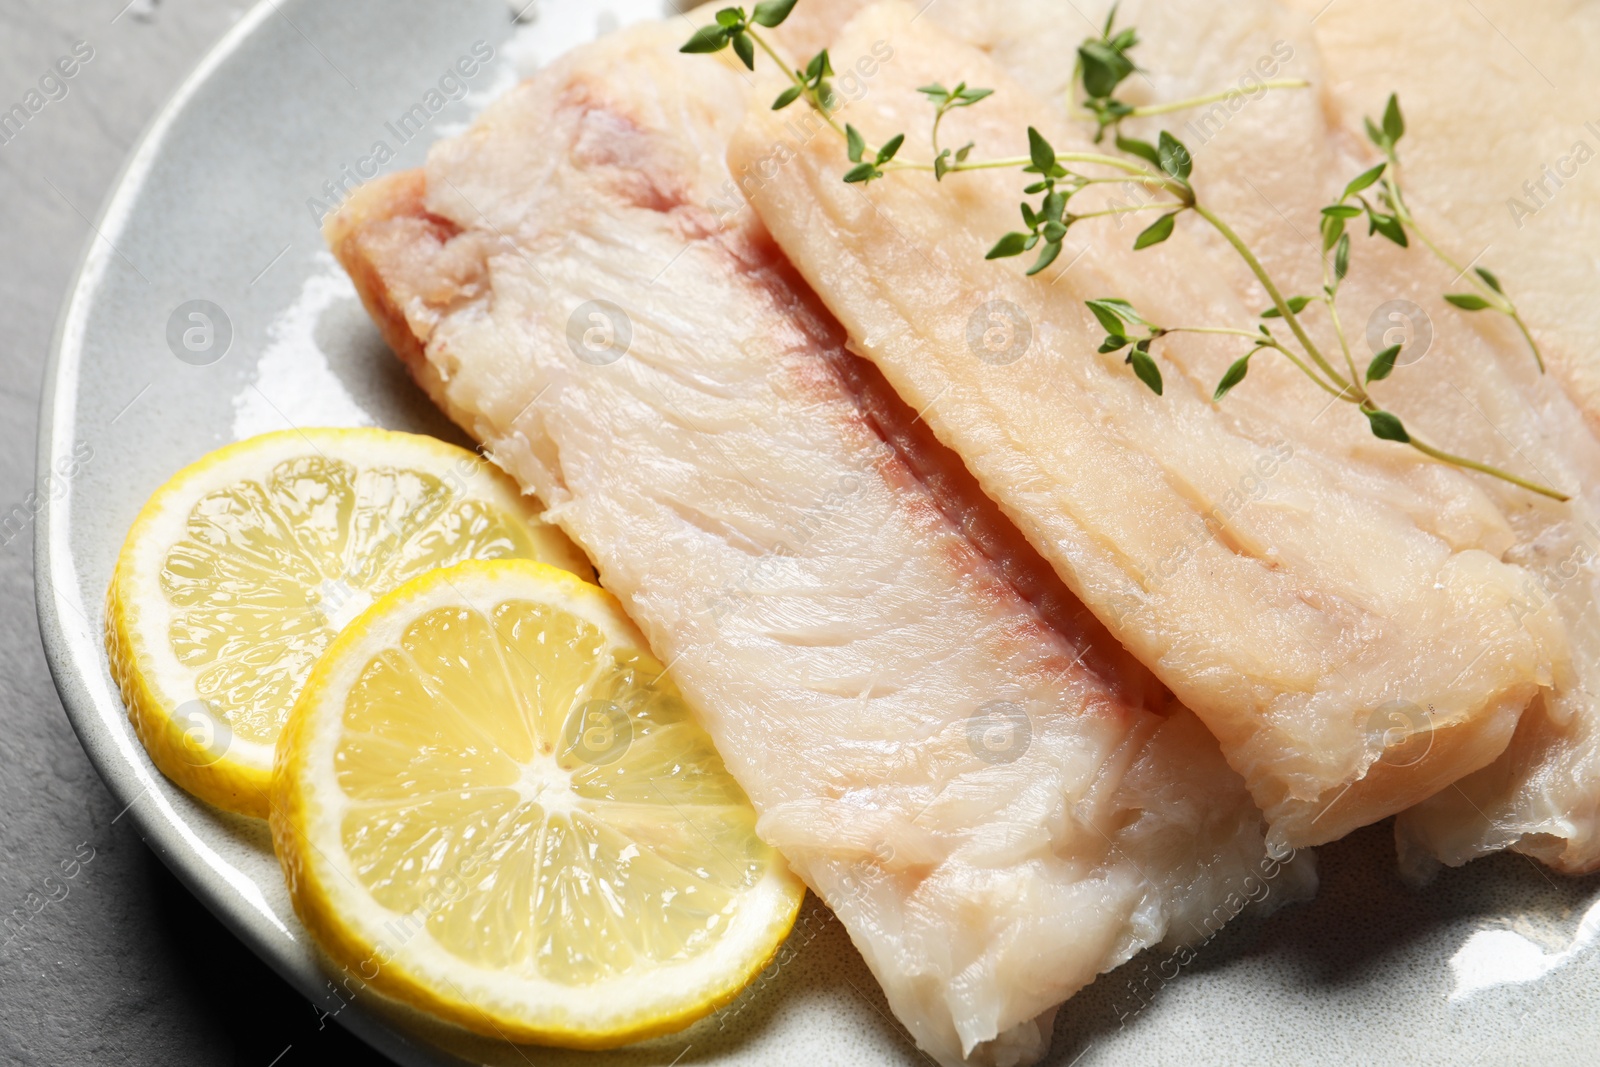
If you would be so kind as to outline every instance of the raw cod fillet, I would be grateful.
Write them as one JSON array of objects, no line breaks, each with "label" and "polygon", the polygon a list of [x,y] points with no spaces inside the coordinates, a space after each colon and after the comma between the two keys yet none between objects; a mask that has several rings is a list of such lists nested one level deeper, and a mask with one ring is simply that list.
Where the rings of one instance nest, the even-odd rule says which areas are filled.
[{"label": "raw cod fillet", "polygon": [[[1481,252],[1483,262],[1504,274],[1552,363],[1552,376],[1540,377],[1520,336],[1498,316],[1466,316],[1444,304],[1440,294],[1468,287],[1419,247],[1407,252],[1357,236],[1352,273],[1340,291],[1343,320],[1359,337],[1357,359],[1372,358],[1371,322],[1382,342],[1429,345],[1421,358],[1378,388],[1385,401],[1446,447],[1578,494],[1561,505],[1489,479],[1480,484],[1509,525],[1502,555],[1527,571],[1513,611],[1553,614],[1567,634],[1569,653],[1499,759],[1400,816],[1396,829],[1403,867],[1414,877],[1426,877],[1430,863],[1458,864],[1508,846],[1571,874],[1600,867],[1600,450],[1575,403],[1587,403],[1583,368],[1594,366],[1595,258],[1600,222],[1581,188],[1562,189],[1539,223],[1564,226],[1561,237],[1518,243],[1505,232],[1506,206],[1484,199],[1531,156],[1518,151],[1562,121],[1575,126],[1581,80],[1594,77],[1592,63],[1560,66],[1570,106],[1557,107],[1553,92],[1525,64],[1508,85],[1480,74],[1524,63],[1483,19],[1506,20],[1512,5],[1338,3],[1308,25],[1324,6],[1301,4],[1300,16],[1269,0],[1143,0],[1122,5],[1121,19],[1140,28],[1142,77],[1129,84],[1132,103],[1174,100],[1250,84],[1249,77],[1305,76],[1322,92],[1245,93],[1231,102],[1129,127],[1147,138],[1163,123],[1191,147],[1201,193],[1237,227],[1285,285],[1311,293],[1321,281],[1301,235],[1316,232],[1318,208],[1336,199],[1346,180],[1376,162],[1360,129],[1362,115],[1379,115],[1389,92],[1399,89],[1410,129],[1401,146],[1408,201],[1432,234],[1464,261]],[[1081,40],[1081,29],[1052,17],[1052,5],[1034,0],[951,0],[938,14],[947,25],[982,41],[1035,91],[1065,109],[1058,68],[1044,58]],[[1594,8],[1558,4],[1530,10],[1510,23],[1551,53],[1597,55]],[[1277,407],[1278,417],[1328,427],[1319,397]],[[1397,299],[1423,310],[1427,341],[1416,325],[1382,311]],[[1366,440],[1361,422],[1346,415],[1341,442],[1354,453]],[[1462,145],[1504,145],[1490,154],[1469,149],[1473,164],[1461,168]],[[1319,344],[1338,345],[1325,322],[1312,320]],[[1249,384],[1229,397],[1230,405],[1252,396]],[[1415,704],[1392,723],[1417,717]]]},{"label": "raw cod fillet", "polygon": [[[674,24],[634,28],[576,52],[507,95],[462,136],[435,146],[427,167],[365,186],[330,223],[328,237],[386,337],[422,385],[585,548],[671,670],[761,815],[759,830],[838,914],[918,1044],[942,1063],[1031,1063],[1047,1046],[1054,1005],[1146,945],[1203,939],[1220,900],[1277,865],[1265,857],[1261,816],[1199,722],[1117,646],[1035,557],[869,366],[843,350],[843,337],[746,208],[723,217],[706,205],[726,193],[725,144],[742,117],[746,83],[717,60],[677,55],[685,30]],[[1279,875],[1280,899],[1304,890],[1311,873],[1300,862]]]},{"label": "raw cod fillet", "polygon": [[[1081,303],[1088,297],[1124,296],[1162,325],[1246,324],[1259,312],[1215,265],[1228,253],[1179,236],[1157,250],[1130,252],[1134,232],[1081,227],[1052,272],[1027,280],[1016,266],[983,262],[997,236],[1015,227],[1024,177],[986,170],[944,179],[898,173],[863,190],[839,181],[850,165],[836,136],[785,144],[781,118],[752,110],[729,159],[773,235],[850,333],[852,348],[871,358],[1114,635],[1205,721],[1269,818],[1275,846],[1315,844],[1407,807],[1490,762],[1505,748],[1523,708],[1551,681],[1566,647],[1549,611],[1517,611],[1527,573],[1497,558],[1514,540],[1504,517],[1474,480],[1345,426],[1279,414],[1323,398],[1288,366],[1257,359],[1246,388],[1218,409],[1208,398],[1237,346],[1183,338],[1163,342],[1162,359],[1177,369],[1158,399],[1114,356],[1095,354],[1104,333]],[[944,143],[978,142],[980,157],[1026,156],[1026,127],[1044,128],[1059,150],[1091,150],[991,60],[931,25],[963,16],[1006,20],[1025,40],[1036,5],[988,3],[973,10],[953,1],[927,20],[893,2],[864,9],[832,45],[836,68],[886,42],[895,54],[845,116],[875,141],[905,131],[910,159],[926,144],[933,110],[916,88],[933,81],[997,87],[996,96],[945,119]],[[1079,19],[1055,13],[1072,42],[1053,51],[1056,76],[1084,31]],[[1398,707],[1428,706],[1428,720],[1394,722]],[[986,348],[991,329],[1028,340]]]},{"label": "raw cod fillet", "polygon": [[[1314,23],[1328,73],[1328,113],[1336,117],[1333,144],[1359,145],[1361,114],[1376,114],[1390,91],[1399,90],[1410,130],[1401,144],[1404,186],[1419,221],[1463,263],[1474,259],[1500,273],[1542,345],[1551,373],[1540,377],[1521,338],[1500,315],[1465,315],[1444,305],[1438,294],[1468,287],[1424,253],[1408,255],[1377,242],[1375,286],[1350,293],[1351,316],[1361,323],[1380,302],[1403,296],[1427,310],[1434,340],[1422,364],[1392,380],[1392,392],[1437,438],[1578,493],[1570,505],[1553,504],[1492,486],[1518,537],[1507,556],[1530,571],[1521,599],[1528,608],[1554,609],[1570,634],[1572,660],[1560,683],[1526,714],[1504,756],[1403,816],[1396,825],[1402,860],[1414,876],[1426,875],[1428,856],[1454,866],[1507,846],[1570,874],[1600,870],[1600,446],[1593,436],[1600,420],[1600,174],[1587,169],[1600,143],[1600,7],[1559,2],[1524,5],[1488,0],[1464,7],[1428,0],[1396,5],[1342,1]],[[1312,148],[1279,126],[1256,137],[1247,151],[1305,164]],[[1291,200],[1292,186],[1262,190],[1293,217],[1306,218],[1316,205]],[[1324,150],[1321,157],[1350,174],[1368,163]],[[1459,165],[1466,145],[1472,164]]]},{"label": "raw cod fillet", "polygon": [[[1362,115],[1379,115],[1389,92],[1398,92],[1411,130],[1401,147],[1412,208],[1435,229],[1453,230],[1455,253],[1463,262],[1482,252],[1482,263],[1501,273],[1556,373],[1595,428],[1600,428],[1600,172],[1593,164],[1600,155],[1600,6],[1585,0],[1476,0],[1471,4],[1418,0],[1393,5],[1376,0],[1341,1],[1316,18],[1314,36],[1328,70],[1329,101],[1348,128],[1359,129]],[[1288,0],[1308,18],[1317,16],[1323,0]]]},{"label": "raw cod fillet", "polygon": [[[1421,880],[1441,861],[1455,866],[1508,846],[1571,874],[1600,867],[1600,465],[1600,446],[1578,407],[1558,383],[1562,350],[1554,345],[1590,312],[1570,246],[1518,264],[1514,276],[1496,259],[1504,244],[1487,249],[1453,228],[1455,214],[1474,227],[1484,222],[1483,207],[1458,197],[1408,166],[1402,171],[1411,206],[1434,236],[1466,261],[1476,254],[1532,294],[1566,293],[1566,302],[1532,321],[1552,360],[1552,374],[1541,376],[1516,329],[1499,316],[1465,314],[1447,306],[1440,295],[1467,287],[1419,246],[1403,251],[1382,240],[1357,240],[1351,274],[1341,290],[1341,315],[1359,335],[1377,321],[1377,335],[1426,347],[1420,358],[1377,388],[1383,401],[1443,446],[1575,493],[1570,504],[1555,503],[1491,479],[1481,482],[1514,535],[1502,554],[1527,572],[1513,611],[1552,614],[1568,636],[1568,656],[1558,664],[1553,684],[1529,707],[1506,751],[1492,763],[1401,815],[1395,826],[1403,870]],[[1306,21],[1265,0],[1216,7],[1194,0],[1155,0],[1143,8],[1155,92],[1171,100],[1231,83],[1260,56],[1289,46],[1296,72],[1329,87],[1328,96],[1290,93],[1256,99],[1222,122],[1186,122],[1181,131],[1196,148],[1202,191],[1223,209],[1279,278],[1305,292],[1317,284],[1317,268],[1297,235],[1315,228],[1319,206],[1335,199],[1346,180],[1376,162],[1360,129],[1361,109],[1342,95],[1349,82],[1336,68],[1323,73],[1324,57]],[[1394,13],[1361,6],[1378,62],[1369,76],[1384,88],[1366,91],[1380,109],[1391,88],[1400,87],[1409,122],[1401,159],[1429,160],[1484,135],[1429,122],[1428,95],[1408,72],[1404,86],[1389,81],[1433,53],[1404,37],[1386,37]],[[1400,26],[1428,11],[1439,26],[1459,24],[1434,3],[1406,5]],[[1421,329],[1405,320],[1383,313],[1396,300],[1422,311]],[[1462,184],[1493,185],[1475,164],[1455,176]],[[1434,61],[1440,78],[1461,80],[1452,62]],[[1191,49],[1196,31],[1211,44],[1196,63]],[[1310,419],[1313,409],[1285,407],[1282,417]],[[1324,323],[1313,330],[1325,346],[1338,343]],[[1362,339],[1357,357],[1371,358],[1373,342]],[[1344,13],[1344,33],[1357,32]]]}]

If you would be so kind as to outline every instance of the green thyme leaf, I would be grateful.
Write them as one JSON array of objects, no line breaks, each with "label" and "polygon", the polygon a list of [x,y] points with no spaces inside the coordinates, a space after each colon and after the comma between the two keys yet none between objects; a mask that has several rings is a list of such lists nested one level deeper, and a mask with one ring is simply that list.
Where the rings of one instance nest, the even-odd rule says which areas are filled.
[{"label": "green thyme leaf", "polygon": [[955,159],[957,163],[964,163],[975,147],[975,142],[969,142],[955,152]]},{"label": "green thyme leaf", "polygon": [[1137,251],[1166,241],[1174,231],[1175,222],[1178,212],[1173,212],[1162,216],[1137,236],[1133,249]]},{"label": "green thyme leaf", "polygon": [[1084,87],[1090,97],[1103,99],[1112,96],[1118,85],[1136,69],[1132,61],[1109,41],[1089,39],[1083,42],[1078,51]]},{"label": "green thyme leaf", "polygon": [[1388,163],[1381,163],[1358,176],[1348,184],[1341,199],[1348,198],[1372,186],[1383,175]]},{"label": "green thyme leaf", "polygon": [[1137,377],[1158,396],[1163,394],[1163,383],[1160,370],[1146,349],[1137,348],[1128,356],[1128,361],[1132,366]]},{"label": "green thyme leaf", "polygon": [[1067,201],[1067,197],[1058,190],[1052,190],[1046,196],[1041,206],[1041,216],[1046,219],[1063,220]]},{"label": "green thyme leaf", "polygon": [[1401,351],[1403,346],[1397,344],[1384,349],[1375,355],[1366,372],[1364,380],[1368,383],[1384,380],[1392,374],[1395,368],[1397,358]]},{"label": "green thyme leaf", "polygon": [[1225,373],[1216,388],[1213,398],[1214,402],[1220,402],[1231,390],[1244,381],[1248,372],[1250,358],[1256,350],[1252,351],[1234,362]]},{"label": "green thyme leaf", "polygon": [[849,170],[845,175],[843,180],[847,183],[864,183],[883,176],[882,172],[869,162],[863,162]]},{"label": "green thyme leaf", "polygon": [[942,84],[936,83],[919,88],[917,91],[928,95],[932,101],[943,110],[970,106],[992,95],[994,90],[968,87],[965,82],[961,82],[953,89],[946,89]]},{"label": "green thyme leaf", "polygon": [[1363,210],[1360,206],[1340,204],[1323,207],[1320,212],[1325,216],[1346,219],[1358,217],[1363,214]]},{"label": "green thyme leaf", "polygon": [[1039,173],[1048,175],[1056,165],[1056,153],[1050,144],[1036,128],[1029,126],[1028,130],[1031,164]]},{"label": "green thyme leaf", "polygon": [[1323,238],[1323,252],[1325,253],[1333,248],[1344,234],[1346,221],[1345,219],[1336,215],[1324,215],[1321,221],[1321,227]]},{"label": "green thyme leaf", "polygon": [[796,5],[797,0],[765,0],[756,5],[753,12],[752,20],[763,27],[772,28],[779,26],[787,19]]},{"label": "green thyme leaf", "polygon": [[1367,416],[1373,433],[1379,439],[1401,443],[1409,443],[1411,438],[1398,417],[1386,411],[1363,409],[1363,413]]},{"label": "green thyme leaf", "polygon": [[731,41],[733,50],[750,71],[755,69],[755,45],[747,33],[739,32],[732,36]]},{"label": "green thyme leaf", "polygon": [[1148,326],[1151,324],[1138,314],[1131,303],[1121,298],[1103,298],[1100,302],[1111,308],[1124,319],[1130,322]]},{"label": "green thyme leaf", "polygon": [[1444,298],[1449,304],[1466,311],[1477,311],[1484,310],[1492,306],[1487,300],[1477,294],[1446,294]]},{"label": "green thyme leaf", "polygon": [[1127,325],[1150,325],[1127,301],[1116,298],[1102,298],[1085,302],[1100,323],[1110,334],[1124,337],[1128,336]]},{"label": "green thyme leaf", "polygon": [[1141,140],[1122,137],[1119,133],[1115,142],[1119,150],[1143,159],[1152,165],[1157,167],[1161,166],[1160,156],[1155,146]]},{"label": "green thyme leaf", "polygon": [[1060,240],[1050,240],[1046,237],[1046,242],[1041,249],[1039,257],[1031,268],[1026,272],[1028,276],[1036,275],[1052,264],[1059,255],[1062,247]]},{"label": "green thyme leaf", "polygon": [[[1313,298],[1306,296],[1295,296],[1287,298],[1285,302],[1293,313],[1298,314],[1306,308],[1311,302]],[[1283,317],[1275,305],[1263,312],[1260,317],[1266,319]]]},{"label": "green thyme leaf", "polygon": [[1377,146],[1386,150],[1390,147],[1390,143],[1385,133],[1374,124],[1369,117],[1364,120],[1366,132],[1370,140]]},{"label": "green thyme leaf", "polygon": [[696,54],[713,53],[721,50],[728,45],[729,34],[725,27],[718,25],[708,25],[696,31],[685,45],[679,51],[683,53]]},{"label": "green thyme leaf", "polygon": [[1187,180],[1192,171],[1192,158],[1186,147],[1179,141],[1166,131],[1160,131],[1158,154],[1161,169],[1170,176],[1182,180]]},{"label": "green thyme leaf", "polygon": [[1337,281],[1341,281],[1348,275],[1351,244],[1348,234],[1341,236],[1336,250],[1334,273]]},{"label": "green thyme leaf", "polygon": [[715,16],[716,22],[724,28],[733,29],[740,26],[743,21],[743,13],[739,8],[730,6],[718,10]]},{"label": "green thyme leaf", "polygon": [[1369,208],[1368,212],[1369,222],[1369,236],[1374,233],[1379,233],[1401,247],[1409,247],[1409,241],[1402,224],[1396,216],[1381,213]]},{"label": "green thyme leaf", "polygon": [[803,85],[792,85],[778,96],[772,106],[772,111],[782,110],[793,104],[799,97],[803,91]]},{"label": "green thyme leaf", "polygon": [[862,160],[866,147],[864,138],[859,131],[852,125],[846,124],[847,149],[848,157],[854,163],[858,163]]},{"label": "green thyme leaf", "polygon": [[1013,257],[1022,254],[1028,247],[1029,234],[1016,232],[1011,232],[1001,238],[985,257],[988,260]]},{"label": "green thyme leaf", "polygon": [[934,159],[934,170],[936,181],[940,181],[951,168],[949,161],[952,154],[950,149],[945,149]]},{"label": "green thyme leaf", "polygon": [[1106,354],[1119,351],[1130,343],[1130,339],[1126,337],[1112,336],[1108,336],[1098,350],[1099,353]]},{"label": "green thyme leaf", "polygon": [[902,146],[905,140],[905,134],[897,134],[882,146],[876,154],[876,160],[879,165],[886,163],[892,160]]},{"label": "green thyme leaf", "polygon": [[1058,243],[1062,241],[1068,231],[1068,226],[1059,220],[1052,219],[1043,226],[1041,233],[1047,242]]},{"label": "green thyme leaf", "polygon": [[1127,338],[1126,325],[1120,315],[1108,306],[1109,301],[1097,300],[1090,300],[1087,305],[1100,323],[1107,331],[1109,335],[1123,338],[1125,342]]},{"label": "green thyme leaf", "polygon": [[831,76],[835,73],[832,67],[828,51],[824,49],[812,58],[806,69],[806,77],[809,82],[819,84],[823,78]]},{"label": "green thyme leaf", "polygon": [[1504,291],[1497,277],[1486,269],[1480,267],[1475,269],[1475,273],[1492,289],[1497,293],[1504,295]]},{"label": "green thyme leaf", "polygon": [[1113,36],[1109,37],[1108,42],[1111,47],[1120,52],[1124,52],[1138,44],[1137,31],[1131,27]]},{"label": "green thyme leaf", "polygon": [[1383,118],[1383,131],[1391,146],[1397,144],[1403,137],[1406,128],[1396,93],[1391,95],[1388,100]]}]

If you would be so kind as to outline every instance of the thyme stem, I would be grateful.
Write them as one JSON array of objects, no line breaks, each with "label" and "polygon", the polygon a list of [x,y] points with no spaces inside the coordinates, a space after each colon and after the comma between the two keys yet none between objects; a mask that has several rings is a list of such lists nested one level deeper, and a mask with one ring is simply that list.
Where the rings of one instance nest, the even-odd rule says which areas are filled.
[{"label": "thyme stem", "polygon": [[1541,374],[1545,373],[1545,365],[1541,351],[1528,326],[1514,306],[1507,313],[1516,325],[1529,346]]},{"label": "thyme stem", "polygon": [[1365,388],[1361,383],[1361,375],[1355,364],[1352,352],[1337,308],[1337,290],[1328,265],[1328,257],[1324,253],[1323,259],[1324,293],[1323,300],[1326,305],[1352,381],[1361,391],[1361,399],[1366,400]]},{"label": "thyme stem", "polygon": [[754,30],[754,26],[747,26],[744,31],[755,44],[771,58],[785,74],[793,86],[799,87],[813,108],[824,120],[831,129],[841,137],[845,136],[845,131],[836,121],[823,101],[816,99],[806,82],[767,41],[764,36]]},{"label": "thyme stem", "polygon": [[1383,178],[1383,187],[1394,213],[1403,225],[1418,237],[1433,254],[1459,277],[1465,277],[1492,308],[1513,321],[1528,345],[1541,375],[1547,371],[1541,350],[1515,305],[1510,298],[1447,253],[1415,219],[1404,200],[1398,182],[1392,175],[1400,168],[1396,153],[1390,150],[1388,154],[1390,162],[1389,173]]},{"label": "thyme stem", "polygon": [[[1127,113],[1126,118],[1137,118],[1167,114],[1226,100],[1235,95],[1251,95],[1241,89],[1235,88],[1205,95],[1162,104],[1137,106]],[[1254,90],[1289,89],[1309,88],[1312,83],[1303,79],[1276,79],[1260,83]]]},{"label": "thyme stem", "polygon": [[1329,380],[1339,385],[1341,389],[1348,390],[1351,385],[1328,363],[1312,340],[1265,268],[1249,247],[1227,223],[1198,202],[1193,209],[1215,229],[1238,253],[1269,295],[1275,307],[1288,325],[1305,352],[1327,376]]},{"label": "thyme stem", "polygon": [[1443,462],[1489,475],[1551,499],[1564,503],[1570,500],[1570,496],[1557,490],[1522,478],[1496,467],[1443,451],[1413,437],[1409,443],[1411,447],[1425,455]]},{"label": "thyme stem", "polygon": [[1183,207],[1183,205],[1170,202],[1157,202],[1149,204],[1109,209],[1082,214],[1074,214],[1067,216],[1074,222],[1097,218],[1121,215],[1153,210],[1168,211]]}]

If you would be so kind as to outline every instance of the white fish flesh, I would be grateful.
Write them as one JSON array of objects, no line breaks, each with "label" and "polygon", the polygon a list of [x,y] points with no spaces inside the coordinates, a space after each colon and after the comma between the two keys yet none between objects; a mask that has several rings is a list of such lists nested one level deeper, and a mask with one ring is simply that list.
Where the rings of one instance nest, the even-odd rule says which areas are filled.
[{"label": "white fish flesh", "polygon": [[1327,70],[1328,101],[1347,129],[1359,130],[1363,115],[1379,116],[1389,93],[1398,92],[1409,127],[1401,155],[1413,209],[1429,227],[1452,233],[1451,250],[1464,262],[1473,258],[1501,274],[1556,373],[1595,428],[1600,428],[1600,169],[1593,165],[1600,156],[1600,6],[1584,0],[1476,0],[1471,4],[1424,0],[1395,4],[1366,0],[1324,7],[1324,0],[1290,0],[1290,6],[1314,19],[1314,38]]},{"label": "white fish flesh", "polygon": [[[1502,758],[1403,816],[1396,825],[1403,860],[1413,875],[1425,875],[1429,857],[1454,865],[1507,846],[1572,874],[1600,869],[1600,450],[1593,436],[1600,419],[1600,173],[1589,169],[1600,145],[1600,7],[1553,0],[1535,5],[1486,0],[1463,6],[1431,0],[1396,5],[1342,0],[1313,23],[1327,73],[1334,144],[1358,144],[1362,114],[1378,115],[1390,91],[1398,91],[1409,126],[1400,152],[1408,203],[1432,236],[1461,262],[1477,262],[1500,274],[1543,349],[1551,374],[1539,377],[1521,337],[1500,315],[1467,316],[1444,305],[1438,294],[1469,289],[1465,281],[1426,258],[1381,248],[1383,262],[1395,264],[1386,287],[1352,295],[1357,314],[1399,296],[1425,308],[1433,338],[1426,361],[1393,382],[1396,393],[1457,444],[1578,492],[1571,505],[1553,505],[1494,489],[1519,538],[1507,556],[1530,570],[1522,602],[1556,609],[1571,637],[1571,662],[1560,685],[1533,706]],[[1287,141],[1280,137],[1250,149],[1317,169],[1304,142]],[[1290,201],[1286,190],[1266,192],[1286,211],[1305,217],[1312,205]],[[1324,156],[1344,168],[1366,164]]]},{"label": "white fish flesh", "polygon": [[[1131,252],[1133,232],[1081,225],[1055,269],[1034,279],[983,257],[999,235],[1014,227],[1024,176],[988,170],[938,182],[902,173],[863,189],[839,181],[850,165],[838,137],[786,138],[781,116],[752,111],[729,157],[770,231],[849,332],[852,348],[872,359],[1113,634],[1205,721],[1269,818],[1275,844],[1316,844],[1409,806],[1490,761],[1504,749],[1523,709],[1551,680],[1566,647],[1548,612],[1515,612],[1528,573],[1498,559],[1514,538],[1479,483],[1330,416],[1319,421],[1300,413],[1327,400],[1286,364],[1257,360],[1247,388],[1219,409],[1209,397],[1238,344],[1185,336],[1162,341],[1162,358],[1179,370],[1158,399],[1113,355],[1096,354],[1103,336],[1082,301],[1121,295],[1162,325],[1248,324],[1263,304],[1230,278],[1225,250],[1179,236],[1151,252]],[[996,96],[944,120],[945,143],[978,142],[985,157],[1027,156],[1026,127],[1046,129],[1059,150],[1092,151],[1085,137],[1054,122],[1044,106],[980,51],[954,40],[902,3],[865,8],[834,42],[833,55],[847,61],[885,41],[895,55],[843,116],[873,139],[904,131],[910,145],[927,145],[932,109],[917,88],[933,81],[996,87]],[[1393,723],[1396,708],[1428,707],[1426,722]],[[997,18],[1023,13],[1026,5],[984,5]],[[1076,19],[1057,16],[1076,44],[1084,30]]]},{"label": "white fish flesh", "polygon": [[[583,546],[666,663],[760,814],[759,830],[838,914],[918,1044],[942,1063],[1030,1063],[1047,1045],[1054,1005],[1146,945],[1205,937],[1220,903],[1276,865],[1265,857],[1262,818],[1202,727],[1080,607],[868,365],[843,351],[844,337],[730,186],[723,151],[744,110],[747,83],[718,60],[677,54],[685,31],[677,24],[631,28],[572,54],[505,96],[464,135],[434,147],[426,168],[364,187],[329,224],[329,239],[386,336],[426,390]],[[1279,884],[1288,898],[1309,876],[1298,863]]]},{"label": "white fish flesh", "polygon": [[[1358,240],[1340,306],[1363,359],[1397,340],[1413,346],[1400,371],[1379,388],[1386,402],[1444,446],[1577,494],[1570,504],[1556,504],[1487,478],[1480,483],[1510,527],[1501,555],[1527,572],[1513,611],[1552,613],[1565,631],[1570,651],[1499,759],[1399,817],[1396,830],[1404,868],[1419,878],[1438,860],[1454,865],[1508,846],[1572,874],[1600,868],[1600,457],[1593,437],[1597,275],[1600,216],[1593,189],[1567,174],[1587,153],[1573,143],[1539,197],[1520,189],[1521,173],[1542,148],[1585,137],[1584,113],[1600,55],[1600,20],[1593,5],[1412,2],[1293,0],[1299,15],[1270,0],[1132,0],[1120,7],[1122,23],[1140,27],[1142,76],[1127,83],[1133,104],[1182,99],[1234,88],[1234,98],[1129,128],[1148,138],[1163,124],[1188,144],[1196,160],[1196,181],[1206,198],[1240,230],[1284,284],[1312,293],[1321,282],[1302,234],[1315,234],[1320,206],[1336,199],[1345,181],[1377,161],[1365,144],[1362,117],[1379,115],[1390,92],[1399,91],[1409,130],[1400,147],[1408,202],[1432,235],[1463,262],[1475,259],[1503,273],[1551,364],[1551,376],[1540,377],[1518,332],[1496,315],[1465,316],[1440,298],[1469,285],[1418,247],[1404,253],[1382,241]],[[1083,28],[1052,17],[1054,5],[1030,0],[952,0],[939,8],[938,19],[977,39],[1066,116],[1058,66],[1043,58],[1080,41]],[[1415,697],[1397,706],[1383,726],[1404,732],[1433,714]],[[1322,400],[1276,407],[1280,418],[1325,426]],[[1265,93],[1252,86],[1268,77],[1307,77],[1318,91]],[[1543,203],[1533,218],[1496,198],[1515,195]],[[1390,758],[1406,764],[1428,743],[1427,735]],[[1337,345],[1325,322],[1312,321],[1319,344]],[[1515,26],[1521,48],[1495,31]],[[1540,72],[1559,71],[1559,92]]]}]

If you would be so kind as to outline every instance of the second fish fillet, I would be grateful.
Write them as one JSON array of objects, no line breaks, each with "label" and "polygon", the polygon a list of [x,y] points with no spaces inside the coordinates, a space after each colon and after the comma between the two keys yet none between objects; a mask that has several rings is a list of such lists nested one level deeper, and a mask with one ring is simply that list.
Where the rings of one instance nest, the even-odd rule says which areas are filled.
[{"label": "second fish fillet", "polygon": [[[1329,428],[1275,417],[1273,390],[1303,405],[1313,388],[1285,365],[1256,361],[1250,397],[1218,409],[1198,378],[1214,383],[1238,347],[1184,336],[1163,341],[1162,357],[1186,369],[1157,398],[1123,364],[1123,355],[1096,353],[1104,334],[1083,304],[1089,298],[1124,296],[1163,326],[1247,322],[1256,315],[1210,265],[1210,250],[1180,234],[1153,252],[1131,252],[1132,233],[1081,225],[1054,270],[1035,278],[983,257],[1001,234],[1016,227],[1024,175],[990,170],[945,177],[898,171],[864,189],[840,181],[850,166],[843,141],[825,132],[793,146],[780,116],[752,111],[729,160],[777,241],[850,333],[852,348],[873,360],[1096,615],[1208,725],[1268,816],[1275,845],[1317,844],[1407,807],[1494,759],[1566,650],[1549,612],[1520,612],[1525,571],[1497,558],[1512,538],[1503,518],[1467,476],[1368,437],[1361,463],[1326,445]],[[1094,151],[978,50],[947,36],[905,4],[866,8],[834,42],[834,56],[855,56],[884,40],[897,55],[844,116],[874,140],[907,133],[906,159],[925,154],[933,111],[920,87],[935,81],[997,88],[994,97],[944,120],[946,144],[977,140],[980,158],[1027,156],[1027,127],[1044,128],[1060,150]],[[1391,728],[1394,708],[1414,703],[1430,708],[1427,753],[1417,760],[1385,758],[1412,739]]]}]

